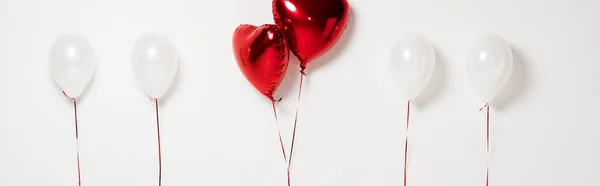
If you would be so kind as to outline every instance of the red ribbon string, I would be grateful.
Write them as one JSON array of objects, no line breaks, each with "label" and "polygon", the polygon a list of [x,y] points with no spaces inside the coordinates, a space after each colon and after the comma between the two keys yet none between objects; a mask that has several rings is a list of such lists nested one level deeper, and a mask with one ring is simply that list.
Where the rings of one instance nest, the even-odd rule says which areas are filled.
[{"label": "red ribbon string", "polygon": [[489,103],[486,103],[483,107],[478,110],[481,111],[485,108],[486,110],[486,154],[487,158],[486,167],[486,174],[485,185],[488,186],[489,184],[489,155],[490,157],[489,151],[490,143],[489,145],[490,137],[490,124],[489,120],[490,116],[490,112]]},{"label": "red ribbon string", "polygon": [[155,104],[156,118],[157,137],[157,141],[158,157],[158,167],[159,165],[158,172],[158,185],[161,186],[162,182],[162,162],[161,143],[160,131],[159,112],[159,106],[158,108],[159,101],[157,97],[156,99],[154,99]]},{"label": "red ribbon string", "polygon": [[406,124],[406,128],[405,141],[404,158],[404,186],[408,185],[407,184],[407,164],[408,146],[408,131],[410,115],[410,107],[411,103],[410,99],[407,103],[407,107]]},{"label": "red ribbon string", "polygon": [[80,164],[79,145],[79,139],[78,126],[78,122],[77,103],[75,98],[73,98],[69,97],[64,91],[62,91],[63,95],[73,101],[74,109],[74,118],[75,128],[76,146],[76,152],[77,166],[78,182],[78,186],[81,186],[81,171]]},{"label": "red ribbon string", "polygon": [[[279,140],[281,147],[283,155],[284,161],[286,162],[287,166],[287,186],[291,186],[291,167],[293,152],[295,141],[296,129],[299,110],[299,104],[302,90],[303,80],[304,76],[307,76],[303,68],[300,72],[301,74],[299,89],[298,98],[297,97],[298,104],[295,115],[292,137],[290,149],[289,158],[286,155],[284,144],[282,139],[281,132],[280,128],[278,126],[278,132]],[[278,118],[276,110],[275,103],[281,101],[281,97],[279,100],[272,100],[272,105],[275,118],[275,119],[278,125]]]},{"label": "red ribbon string", "polygon": [[[284,161],[287,161],[287,159],[283,142],[282,138],[281,133],[280,127],[278,126],[278,133],[279,140],[283,155]],[[272,106],[274,115],[277,125],[278,125],[279,125],[277,113],[275,105],[275,103],[279,102],[281,99],[277,100],[272,100]]]},{"label": "red ribbon string", "polygon": [[288,161],[288,172],[290,171],[292,160],[293,152],[295,141],[295,139],[297,124],[299,110],[299,106],[301,97],[304,76],[306,76],[305,70],[303,69],[299,72],[301,73],[300,77],[299,90],[297,100],[297,107],[295,115],[293,130],[291,145],[290,152],[290,157]]},{"label": "red ribbon string", "polygon": [[[280,127],[278,126],[278,134],[280,144],[284,160],[284,162],[288,163],[287,162],[287,158],[283,141],[282,139]],[[281,97],[279,100],[272,100],[272,106],[274,115],[277,125],[278,125],[279,125],[278,118],[276,110],[275,103],[281,101]],[[288,186],[290,186],[290,176],[289,167],[288,165],[287,174],[287,180]]]}]

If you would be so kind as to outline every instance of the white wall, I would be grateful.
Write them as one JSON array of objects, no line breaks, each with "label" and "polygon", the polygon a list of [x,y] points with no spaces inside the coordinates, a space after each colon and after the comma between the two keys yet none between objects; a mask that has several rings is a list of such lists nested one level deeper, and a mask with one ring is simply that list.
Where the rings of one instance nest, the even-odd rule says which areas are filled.
[{"label": "white wall", "polygon": [[[500,34],[510,42],[515,52],[515,73],[502,97],[492,108],[492,161],[490,185],[532,186],[599,185],[600,147],[600,82],[599,34],[600,0],[429,0],[419,1],[397,0],[350,0],[352,11],[349,26],[341,40],[329,53],[309,65],[302,101],[294,159],[292,185],[355,186],[402,185],[405,103],[388,80],[386,65],[391,47],[404,33],[413,32],[424,35],[435,45],[439,60],[433,84],[416,104],[411,116],[408,185],[483,186],[485,174],[485,112],[477,112],[481,104],[470,88],[465,75],[464,57],[470,45],[478,36],[489,32]],[[231,51],[231,32],[241,23],[259,24],[272,23],[270,0],[215,0],[211,1],[103,0],[0,0],[0,185],[5,186],[76,185],[75,144],[71,102],[64,98],[48,73],[48,52],[52,41],[62,33],[77,33],[87,37],[95,49],[99,63],[94,80],[79,105],[80,139],[83,184],[87,186],[156,185],[156,148],[153,105],[136,86],[132,78],[129,57],[134,40],[143,32],[154,31],[167,34],[178,48],[182,59],[177,83],[171,94],[161,105],[161,117],[163,144],[163,185],[281,186],[286,184],[285,167],[279,149],[270,103],[252,88],[239,71]],[[288,74],[278,94],[285,99],[278,107],[286,144],[289,138],[296,104],[295,98],[298,84],[297,60],[292,60]]]}]

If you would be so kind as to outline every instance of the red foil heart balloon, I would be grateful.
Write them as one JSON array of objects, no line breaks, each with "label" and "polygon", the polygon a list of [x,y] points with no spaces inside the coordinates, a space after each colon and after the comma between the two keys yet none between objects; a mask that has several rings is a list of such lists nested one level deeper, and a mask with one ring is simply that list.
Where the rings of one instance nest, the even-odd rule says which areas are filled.
[{"label": "red foil heart balloon", "polygon": [[237,63],[240,69],[244,75],[253,86],[264,95],[273,101],[273,94],[283,79],[288,65],[288,46],[283,34],[276,25],[264,25],[259,27],[251,25],[239,25],[235,31],[233,37],[233,48]]},{"label": "red foil heart balloon", "polygon": [[299,59],[301,63],[301,68],[305,69],[307,64],[324,53],[332,47],[341,36],[347,24],[349,15],[349,6],[347,0],[273,0],[273,11],[275,23],[280,27],[286,36],[290,49]]}]

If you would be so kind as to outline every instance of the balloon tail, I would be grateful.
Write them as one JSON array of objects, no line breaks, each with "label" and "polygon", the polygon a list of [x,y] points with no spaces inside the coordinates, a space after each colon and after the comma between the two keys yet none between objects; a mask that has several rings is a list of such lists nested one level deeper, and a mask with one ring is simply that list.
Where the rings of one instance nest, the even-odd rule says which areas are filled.
[{"label": "balloon tail", "polygon": [[304,76],[308,75],[305,73],[305,68],[302,68],[300,71],[300,73]]},{"label": "balloon tail", "polygon": [[407,164],[408,146],[408,131],[410,115],[410,112],[411,100],[407,101],[407,105],[406,124],[406,130],[405,139],[404,158],[404,186],[408,185],[407,184]]},{"label": "balloon tail", "polygon": [[64,91],[62,91],[63,95],[73,101],[74,111],[74,119],[75,129],[76,147],[76,152],[77,170],[78,182],[78,186],[81,186],[81,173],[80,162],[79,143],[79,138],[78,125],[78,121],[77,102],[75,98],[73,98],[69,97]]},{"label": "balloon tail", "polygon": [[481,111],[484,109],[486,109],[486,160],[487,158],[486,167],[486,173],[485,186],[488,186],[489,184],[489,172],[490,150],[490,142],[489,144],[490,138],[490,112],[489,103],[486,103],[483,107],[478,110]]},{"label": "balloon tail", "polygon": [[156,119],[157,137],[157,142],[158,160],[158,185],[161,186],[162,182],[162,162],[161,143],[160,131],[159,112],[159,106],[158,108],[159,102],[157,97],[155,100],[154,98],[155,106]]}]

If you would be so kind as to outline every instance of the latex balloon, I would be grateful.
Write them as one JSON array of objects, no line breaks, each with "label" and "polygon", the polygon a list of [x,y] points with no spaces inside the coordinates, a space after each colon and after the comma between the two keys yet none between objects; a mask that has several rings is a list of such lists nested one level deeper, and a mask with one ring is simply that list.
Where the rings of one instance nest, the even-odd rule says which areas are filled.
[{"label": "latex balloon", "polygon": [[299,59],[301,64],[301,68],[305,69],[307,64],[324,53],[332,47],[341,36],[346,27],[349,15],[349,6],[347,0],[273,0],[273,11],[275,23],[280,27],[286,36],[290,49]]},{"label": "latex balloon", "polygon": [[404,97],[409,100],[414,100],[420,94],[431,78],[435,67],[435,54],[434,49],[430,42],[422,36],[416,35],[408,35],[399,41],[392,51],[390,69],[392,79]]},{"label": "latex balloon", "polygon": [[273,94],[283,79],[288,65],[288,47],[283,35],[280,30],[276,25],[264,25],[259,27],[250,25],[240,25],[235,31],[233,37],[233,51],[239,67],[242,72],[249,82],[260,92],[268,98],[274,101]]},{"label": "latex balloon", "polygon": [[508,79],[512,71],[513,65],[513,54],[510,46],[502,37],[495,35],[486,35],[477,40],[474,44],[473,47],[466,57],[466,71],[472,85],[484,102],[489,103],[493,101],[498,93],[504,86]]},{"label": "latex balloon", "polygon": [[151,98],[161,98],[169,88],[176,74],[178,66],[178,56],[175,48],[171,42],[166,36],[154,33],[147,33],[139,37],[134,46],[132,51],[131,60],[134,78],[146,94]]},{"label": "latex balloon", "polygon": [[93,52],[93,50],[89,42],[83,36],[68,34],[70,35],[64,35],[57,38],[52,45],[49,56],[49,66],[51,75],[56,82],[67,96],[71,98],[76,98],[80,97],[94,73],[96,62]]}]

